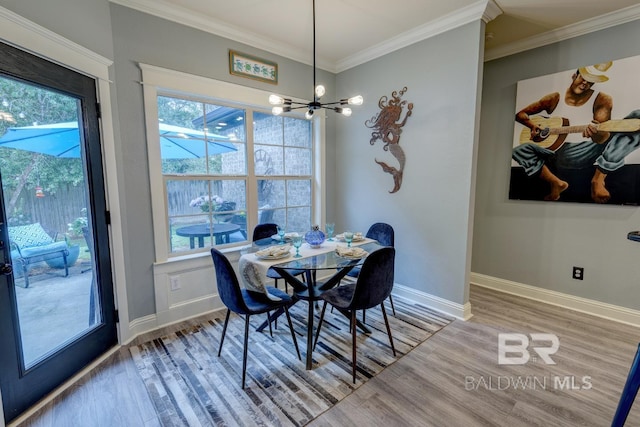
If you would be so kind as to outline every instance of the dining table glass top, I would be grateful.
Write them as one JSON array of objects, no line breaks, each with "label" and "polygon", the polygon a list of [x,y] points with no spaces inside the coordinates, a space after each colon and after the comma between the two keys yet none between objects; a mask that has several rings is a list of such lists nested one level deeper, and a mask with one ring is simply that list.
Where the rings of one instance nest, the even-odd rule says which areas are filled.
[{"label": "dining table glass top", "polygon": [[[303,256],[296,259],[293,255],[288,257],[277,263],[271,265],[275,267],[290,270],[328,270],[339,269],[350,266],[357,266],[362,264],[367,255],[376,250],[383,247],[378,242],[368,239],[361,244],[354,242],[351,246],[360,248],[368,252],[364,256],[356,258],[344,257],[339,255],[336,251],[336,247],[346,247],[345,242],[331,241],[326,241],[318,248],[311,248],[305,243],[306,248],[302,251]],[[268,238],[254,242],[250,248],[247,248],[246,253],[254,253],[266,247],[280,244]]]}]

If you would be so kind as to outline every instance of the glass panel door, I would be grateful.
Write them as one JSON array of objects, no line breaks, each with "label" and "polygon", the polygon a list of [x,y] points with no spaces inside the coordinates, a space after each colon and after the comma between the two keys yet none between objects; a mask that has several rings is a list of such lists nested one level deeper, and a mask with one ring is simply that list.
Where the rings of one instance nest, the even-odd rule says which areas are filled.
[{"label": "glass panel door", "polygon": [[100,307],[95,305],[94,268],[91,253],[92,232],[89,228],[90,207],[86,196],[87,182],[81,156],[77,99],[0,76],[0,95],[5,117],[0,126],[0,141],[3,200],[6,215],[22,356],[26,370],[45,357],[99,323]]},{"label": "glass panel door", "polygon": [[[0,379],[5,420],[11,420],[117,342],[113,293],[112,288],[100,141],[99,137],[95,83],[92,79],[0,43],[0,54],[4,59],[0,67],[0,263],[3,267],[0,282]],[[29,75],[29,80],[22,79],[20,75]]]}]

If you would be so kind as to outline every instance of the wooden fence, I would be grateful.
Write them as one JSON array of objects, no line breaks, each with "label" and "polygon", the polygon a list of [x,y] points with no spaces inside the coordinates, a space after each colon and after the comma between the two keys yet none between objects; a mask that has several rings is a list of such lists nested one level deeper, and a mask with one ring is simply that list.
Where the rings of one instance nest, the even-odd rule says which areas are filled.
[{"label": "wooden fence", "polygon": [[75,186],[68,184],[61,186],[52,193],[45,192],[43,197],[36,197],[35,190],[31,189],[27,190],[23,190],[16,205],[17,207],[17,212],[7,212],[9,218],[9,224],[25,224],[39,222],[47,232],[60,233],[68,233],[68,224],[73,222],[76,218],[85,216],[82,210],[87,206],[85,192],[83,186]]}]

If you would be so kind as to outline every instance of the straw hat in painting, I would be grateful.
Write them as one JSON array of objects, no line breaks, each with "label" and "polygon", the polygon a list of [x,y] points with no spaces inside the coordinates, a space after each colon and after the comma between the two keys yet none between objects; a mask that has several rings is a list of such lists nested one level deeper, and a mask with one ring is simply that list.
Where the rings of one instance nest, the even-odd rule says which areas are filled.
[{"label": "straw hat in painting", "polygon": [[599,83],[608,81],[609,79],[604,73],[611,67],[613,63],[612,61],[608,61],[608,62],[596,64],[592,66],[580,67],[579,72],[583,79],[589,82],[594,83]]}]

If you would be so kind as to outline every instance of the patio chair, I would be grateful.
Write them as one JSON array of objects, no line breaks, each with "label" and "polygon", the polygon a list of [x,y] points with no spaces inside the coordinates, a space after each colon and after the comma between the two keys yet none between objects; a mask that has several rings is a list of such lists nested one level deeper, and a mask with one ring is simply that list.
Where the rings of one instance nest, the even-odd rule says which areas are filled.
[{"label": "patio chair", "polygon": [[67,257],[70,255],[66,241],[57,241],[46,232],[39,222],[27,225],[8,227],[9,237],[11,249],[11,256],[14,269],[21,269],[25,282],[24,288],[28,288],[29,284],[29,279],[28,274],[31,265],[39,262],[62,257],[66,278],[68,274]]}]

